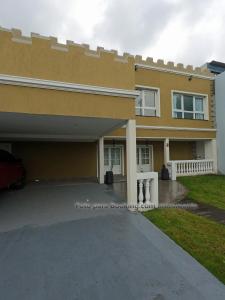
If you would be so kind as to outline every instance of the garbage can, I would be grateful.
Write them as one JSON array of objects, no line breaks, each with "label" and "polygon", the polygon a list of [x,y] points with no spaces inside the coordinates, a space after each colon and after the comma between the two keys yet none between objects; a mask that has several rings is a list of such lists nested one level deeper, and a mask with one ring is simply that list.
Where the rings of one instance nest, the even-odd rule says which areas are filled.
[{"label": "garbage can", "polygon": [[105,183],[109,185],[112,184],[113,184],[113,172],[111,171],[107,171],[105,177]]}]

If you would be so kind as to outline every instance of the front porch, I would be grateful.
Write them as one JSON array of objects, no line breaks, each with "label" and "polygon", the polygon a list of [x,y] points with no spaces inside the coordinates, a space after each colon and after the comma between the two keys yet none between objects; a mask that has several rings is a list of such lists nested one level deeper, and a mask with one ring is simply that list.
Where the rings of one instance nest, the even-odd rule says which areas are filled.
[{"label": "front porch", "polygon": [[[138,173],[149,172],[156,172],[160,173],[163,165],[170,167],[173,162],[177,165],[177,176],[200,175],[202,174],[217,173],[217,162],[216,139],[186,139],[164,138],[159,138],[155,139],[150,137],[142,138],[137,136],[136,143],[136,168]],[[112,138],[108,137],[104,138],[104,174],[108,171],[113,171],[114,175],[119,176],[126,176],[126,146],[125,137],[115,137]]]},{"label": "front porch", "polygon": [[[142,139],[137,137],[136,144],[136,167],[137,173],[136,177],[137,183],[137,204],[139,208],[145,206],[149,207],[149,205],[155,207],[162,203],[174,203],[185,195],[186,191],[175,179],[179,176],[187,176],[213,174],[217,172],[216,142],[215,139],[200,139],[196,140],[186,139],[155,139],[148,138]],[[123,139],[113,139],[106,138],[104,141],[104,175],[108,170],[112,171],[116,177],[116,181],[112,188],[118,193],[126,197],[126,183],[124,181],[126,177],[126,162],[130,163],[126,156],[126,145]],[[172,181],[166,182],[157,179],[158,175],[160,179],[161,169],[163,165],[167,166],[169,170],[169,174]]]}]

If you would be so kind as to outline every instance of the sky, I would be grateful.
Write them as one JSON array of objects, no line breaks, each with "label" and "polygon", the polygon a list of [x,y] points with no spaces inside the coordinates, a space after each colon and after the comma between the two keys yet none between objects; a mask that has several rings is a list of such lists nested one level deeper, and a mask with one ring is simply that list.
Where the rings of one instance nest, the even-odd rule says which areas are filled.
[{"label": "sky", "polygon": [[67,39],[79,43],[88,43],[93,50],[99,45],[105,48],[118,50],[119,54],[127,52],[133,55],[141,55],[145,58],[152,57],[156,60],[161,59],[178,63],[191,64],[195,66],[202,66],[206,61],[217,60],[225,62],[225,0],[18,0],[0,0],[1,4],[0,17],[0,26],[10,29],[15,28],[21,29],[24,35],[29,35],[33,32],[48,36],[56,36],[60,42],[65,43]]}]

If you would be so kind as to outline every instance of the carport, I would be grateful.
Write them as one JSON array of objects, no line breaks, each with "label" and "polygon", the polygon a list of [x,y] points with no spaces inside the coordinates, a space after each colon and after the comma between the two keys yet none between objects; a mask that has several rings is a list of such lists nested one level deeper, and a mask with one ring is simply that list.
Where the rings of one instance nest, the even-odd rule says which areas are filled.
[{"label": "carport", "polygon": [[108,132],[125,124],[124,120],[105,118],[97,118],[69,116],[41,115],[18,113],[9,113],[5,112],[1,113],[0,124],[0,130],[1,140],[5,140],[11,147],[11,152],[17,157],[23,160],[27,173],[27,180],[32,181],[39,180],[43,181],[60,180],[75,180],[84,179],[97,181],[99,171],[98,168],[98,151],[97,147],[99,138]]},{"label": "carport", "polygon": [[[49,182],[53,181],[60,182],[71,181],[76,182],[80,181],[104,183],[104,135],[133,121],[109,118],[83,117],[71,116],[34,114],[7,112],[0,112],[0,146],[9,150],[17,157],[22,159],[27,173],[27,182]],[[132,146],[136,142],[135,137],[135,127],[133,123],[128,127],[127,134],[127,143]],[[134,134],[129,131],[129,127]],[[130,169],[129,163],[127,168]]]}]

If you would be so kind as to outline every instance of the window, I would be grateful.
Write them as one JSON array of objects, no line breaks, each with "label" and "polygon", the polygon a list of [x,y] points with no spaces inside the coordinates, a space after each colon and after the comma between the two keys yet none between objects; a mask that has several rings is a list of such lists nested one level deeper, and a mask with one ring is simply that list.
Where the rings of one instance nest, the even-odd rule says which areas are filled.
[{"label": "window", "polygon": [[175,93],[177,92],[173,93],[173,117],[176,118],[189,119],[206,120],[208,119],[207,114],[207,98],[204,96],[197,95],[193,95],[177,93]]},{"label": "window", "polygon": [[159,116],[159,98],[158,93],[159,93],[157,89],[143,89],[140,91],[140,95],[136,98],[136,115],[145,116]]},{"label": "window", "polygon": [[149,158],[150,158],[149,147],[142,147],[141,150],[141,161],[142,165],[147,164],[149,164],[150,163]]}]

